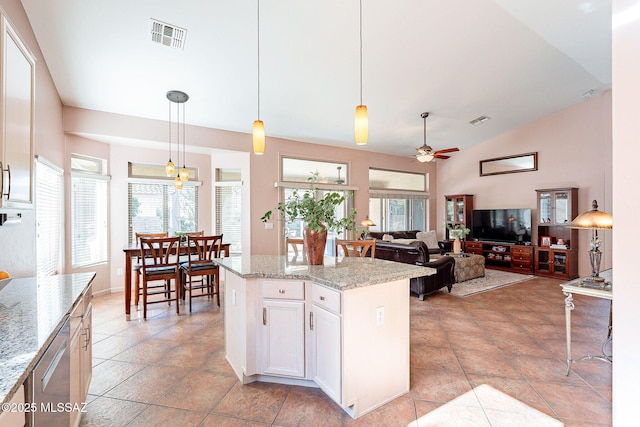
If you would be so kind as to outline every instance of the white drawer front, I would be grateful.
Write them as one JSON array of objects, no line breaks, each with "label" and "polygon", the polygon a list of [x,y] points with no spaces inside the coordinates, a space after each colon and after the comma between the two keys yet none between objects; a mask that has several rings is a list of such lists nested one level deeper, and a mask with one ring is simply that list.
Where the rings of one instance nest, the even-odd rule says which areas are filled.
[{"label": "white drawer front", "polygon": [[263,298],[278,299],[300,300],[304,300],[304,281],[291,281],[269,280],[262,280],[262,292]]},{"label": "white drawer front", "polygon": [[338,314],[342,313],[341,312],[341,300],[339,292],[323,286],[317,284],[313,284],[312,289],[312,299],[313,303],[317,305],[327,309]]}]

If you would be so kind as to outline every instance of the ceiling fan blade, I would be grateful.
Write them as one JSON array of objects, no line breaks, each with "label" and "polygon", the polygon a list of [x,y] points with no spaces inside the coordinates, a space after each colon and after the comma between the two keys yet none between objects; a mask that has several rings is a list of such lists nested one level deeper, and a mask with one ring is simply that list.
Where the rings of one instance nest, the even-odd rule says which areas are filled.
[{"label": "ceiling fan blade", "polygon": [[449,149],[438,150],[434,153],[438,154],[443,153],[455,152],[459,151],[459,148],[447,148]]},{"label": "ceiling fan blade", "polygon": [[434,158],[442,159],[446,159],[450,158],[450,156],[439,154],[435,153],[437,154],[434,154]]}]

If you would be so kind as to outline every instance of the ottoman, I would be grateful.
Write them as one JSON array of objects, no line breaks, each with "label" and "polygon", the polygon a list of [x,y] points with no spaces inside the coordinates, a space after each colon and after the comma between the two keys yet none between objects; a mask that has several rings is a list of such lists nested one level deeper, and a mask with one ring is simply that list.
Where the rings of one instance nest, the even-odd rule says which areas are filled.
[{"label": "ottoman", "polygon": [[447,256],[451,256],[455,259],[454,275],[456,284],[457,283],[484,276],[485,274],[485,259],[482,255],[472,254],[464,254],[463,256],[451,254],[446,254]]}]

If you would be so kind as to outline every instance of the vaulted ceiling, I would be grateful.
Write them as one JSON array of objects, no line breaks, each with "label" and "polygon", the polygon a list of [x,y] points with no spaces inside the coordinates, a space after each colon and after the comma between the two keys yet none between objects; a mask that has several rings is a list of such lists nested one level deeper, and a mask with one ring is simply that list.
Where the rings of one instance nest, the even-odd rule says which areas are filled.
[{"label": "vaulted ceiling", "polygon": [[[369,143],[359,149],[410,156],[423,142],[422,112],[429,111],[427,143],[437,150],[454,146],[463,149],[585,100],[585,93],[599,94],[611,87],[611,0],[362,0],[362,80],[363,102],[369,109]],[[249,133],[257,116],[258,32],[257,0],[90,0],[22,1],[64,105],[164,120],[168,117],[167,90],[183,90],[191,96],[186,106],[186,122],[201,126]],[[260,117],[265,123],[267,136],[355,148],[353,126],[355,106],[360,103],[359,0],[264,0],[260,2]],[[151,19],[186,29],[183,49],[174,49],[151,41]],[[484,114],[492,119],[476,127],[468,122]]]}]

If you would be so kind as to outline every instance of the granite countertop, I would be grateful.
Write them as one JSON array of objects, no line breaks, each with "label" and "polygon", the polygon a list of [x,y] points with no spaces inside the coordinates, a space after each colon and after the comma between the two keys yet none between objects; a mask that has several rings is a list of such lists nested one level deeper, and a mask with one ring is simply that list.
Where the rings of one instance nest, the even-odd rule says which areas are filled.
[{"label": "granite countertop", "polygon": [[221,267],[234,273],[242,278],[264,278],[312,280],[317,283],[340,290],[345,290],[378,284],[401,279],[426,276],[436,274],[436,269],[372,258],[346,257],[325,257],[323,265],[311,266],[286,256],[255,255],[249,256],[244,255],[217,259]]},{"label": "granite countertop", "polygon": [[63,324],[71,310],[95,276],[95,272],[50,276],[38,278],[26,278],[8,279],[0,281],[0,401],[4,403],[10,401],[15,392],[26,379],[39,359]]}]

